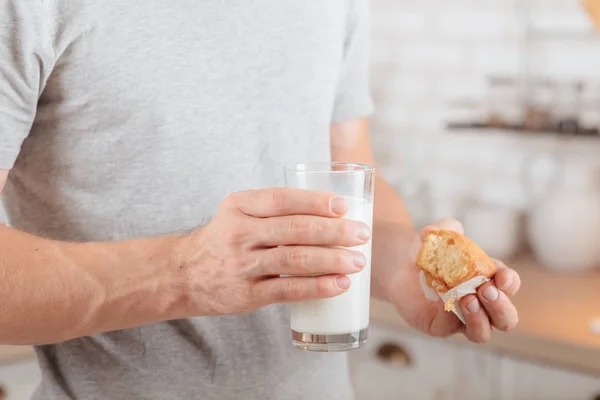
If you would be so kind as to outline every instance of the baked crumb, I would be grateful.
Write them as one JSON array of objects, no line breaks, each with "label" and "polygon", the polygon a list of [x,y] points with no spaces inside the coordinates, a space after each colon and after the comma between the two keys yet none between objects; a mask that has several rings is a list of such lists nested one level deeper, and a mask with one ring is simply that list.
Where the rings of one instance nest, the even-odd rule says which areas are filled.
[{"label": "baked crumb", "polygon": [[448,312],[454,311],[455,309],[455,299],[451,298],[447,300],[444,305],[444,310]]}]

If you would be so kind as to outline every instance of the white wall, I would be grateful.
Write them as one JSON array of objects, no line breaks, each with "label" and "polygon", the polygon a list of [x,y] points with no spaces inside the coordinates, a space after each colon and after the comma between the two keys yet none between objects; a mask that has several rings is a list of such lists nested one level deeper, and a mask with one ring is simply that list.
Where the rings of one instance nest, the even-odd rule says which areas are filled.
[{"label": "white wall", "polygon": [[[551,163],[543,164],[543,157],[555,151],[573,159],[594,161],[600,158],[600,139],[561,140],[557,136],[477,133],[462,135],[445,131],[445,120],[458,113],[451,104],[464,99],[474,99],[485,103],[488,92],[487,82],[490,75],[547,77],[556,80],[584,80],[589,87],[597,88],[598,96],[597,106],[600,110],[600,35],[596,34],[591,21],[577,0],[372,0],[373,27],[372,52],[372,74],[373,92],[378,108],[372,122],[374,144],[384,174],[411,197],[411,182],[423,179],[429,181],[431,190],[447,200],[450,193],[462,195],[481,185],[486,185],[485,191],[502,204],[524,209],[530,197],[523,189],[523,173],[531,169],[525,160],[535,154],[541,179],[552,172]],[[439,212],[450,212],[452,206]]]}]

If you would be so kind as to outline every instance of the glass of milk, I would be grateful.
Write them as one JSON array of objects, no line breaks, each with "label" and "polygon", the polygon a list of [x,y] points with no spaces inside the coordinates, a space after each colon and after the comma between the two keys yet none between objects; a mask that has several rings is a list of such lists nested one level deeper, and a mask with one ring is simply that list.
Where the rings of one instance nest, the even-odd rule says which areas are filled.
[{"label": "glass of milk", "polygon": [[[365,268],[360,272],[349,275],[352,284],[348,291],[336,297],[319,300],[298,302],[291,305],[291,330],[293,345],[297,348],[305,350],[326,352],[335,351],[344,351],[360,347],[366,343],[369,321],[371,261],[371,240],[366,244],[351,249],[364,253],[367,261]],[[295,165],[284,168],[286,187],[329,192],[343,196],[347,202],[348,210],[344,218],[361,221],[372,227],[375,171],[373,167],[367,164],[345,163],[313,163]]]}]

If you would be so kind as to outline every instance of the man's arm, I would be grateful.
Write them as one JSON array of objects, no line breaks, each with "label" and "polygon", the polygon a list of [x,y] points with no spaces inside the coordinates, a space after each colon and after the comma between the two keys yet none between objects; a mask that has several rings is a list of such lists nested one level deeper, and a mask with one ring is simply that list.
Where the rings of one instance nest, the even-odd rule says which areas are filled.
[{"label": "man's arm", "polygon": [[369,235],[356,235],[370,229],[361,222],[338,218],[346,212],[345,203],[330,193],[284,188],[273,188],[233,193],[224,199],[211,222],[193,232],[175,236],[110,242],[68,243],[44,239],[0,225],[0,344],[46,344],[102,332],[133,327],[149,323],[189,317],[247,313],[273,303],[304,301],[336,296],[348,290],[351,281],[346,275],[360,271],[365,265],[364,258],[347,248],[363,244],[369,240]]},{"label": "man's arm", "polygon": [[[466,320],[466,327],[451,313],[445,312],[442,301],[432,302],[425,298],[419,284],[419,273],[415,264],[416,254],[421,244],[419,236],[414,230],[407,211],[400,197],[382,177],[376,179],[375,210],[373,231],[372,278],[372,291],[374,296],[387,300],[394,304],[400,314],[409,324],[423,332],[435,336],[445,336],[462,331],[471,341],[478,342],[489,340],[493,327],[505,331],[514,328],[518,321],[518,312],[509,298],[518,291],[520,284],[519,274],[498,261],[498,271],[493,280],[482,285],[478,290],[477,295],[467,295],[459,301]],[[359,119],[332,125],[331,133],[332,153],[334,161],[350,161],[374,164],[374,159],[370,145],[367,121]],[[444,219],[437,222],[434,227],[462,232],[462,224],[452,219]],[[432,227],[425,227],[422,234]]]},{"label": "man's arm", "polygon": [[[395,189],[377,172],[375,184],[375,198],[373,232],[373,245],[372,296],[386,300],[387,296],[386,289],[381,283],[390,281],[390,274],[395,273],[395,268],[389,269],[389,255],[396,253],[399,261],[408,251],[402,248],[400,244],[412,242],[409,240],[404,240],[404,236],[412,238],[417,236],[412,222],[406,207],[402,199]],[[368,123],[365,118],[332,124],[331,130],[331,140],[332,160],[338,162],[360,162],[375,165],[376,163],[370,141]]]},{"label": "man's arm", "polygon": [[[177,316],[185,294],[177,288],[182,288],[183,278],[176,264],[173,252],[175,237],[169,237],[100,243],[68,243],[44,239],[0,225],[0,344],[41,344],[57,342],[94,333],[130,327],[163,319],[167,316]],[[4,187],[9,171],[0,171],[0,188]]]}]

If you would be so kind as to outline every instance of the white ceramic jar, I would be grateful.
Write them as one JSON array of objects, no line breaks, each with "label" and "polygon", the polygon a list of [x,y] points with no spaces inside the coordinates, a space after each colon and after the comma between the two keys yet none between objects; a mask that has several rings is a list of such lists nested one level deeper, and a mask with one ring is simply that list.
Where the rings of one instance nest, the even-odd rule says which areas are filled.
[{"label": "white ceramic jar", "polygon": [[567,162],[565,165],[562,183],[539,198],[532,206],[527,227],[529,242],[535,254],[542,265],[550,269],[567,272],[572,272],[586,270],[600,266],[600,188],[597,172],[595,168],[574,162]]},{"label": "white ceramic jar", "polygon": [[505,261],[509,261],[516,254],[520,247],[521,242],[520,237],[520,214],[514,210],[487,205],[472,205],[464,212],[463,223],[465,234],[478,244],[489,256]]}]

